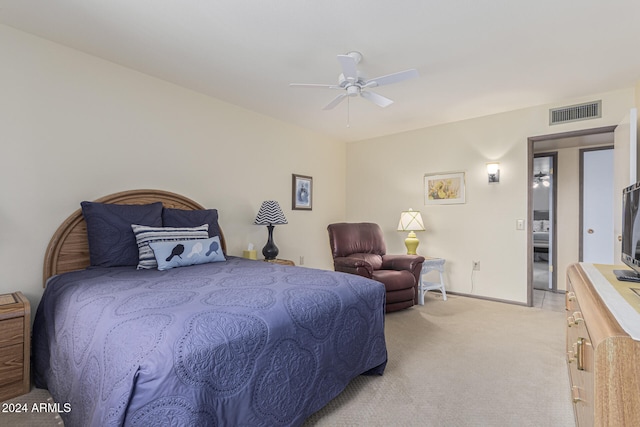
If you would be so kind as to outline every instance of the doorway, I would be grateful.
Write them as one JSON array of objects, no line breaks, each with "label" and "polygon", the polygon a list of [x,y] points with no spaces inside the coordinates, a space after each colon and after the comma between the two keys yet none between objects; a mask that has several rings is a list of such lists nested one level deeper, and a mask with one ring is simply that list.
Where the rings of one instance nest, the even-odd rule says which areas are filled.
[{"label": "doorway", "polygon": [[[579,261],[580,253],[579,247],[580,213],[580,159],[579,150],[599,146],[609,146],[613,144],[615,126],[604,127],[539,136],[528,138],[528,177],[527,242],[527,306],[534,306],[534,293],[539,298],[539,293],[556,292],[565,292],[564,275],[568,266]],[[548,155],[554,152],[553,174],[550,178],[550,185],[554,185],[554,200],[550,202],[549,217],[549,247],[548,251],[549,285],[544,289],[534,289],[534,260],[537,252],[534,246],[534,194],[533,184],[536,178],[534,174],[534,161],[537,155]]]},{"label": "doorway", "polygon": [[554,273],[555,223],[556,187],[555,172],[557,160],[557,152],[550,153],[538,153],[534,154],[532,193],[533,193],[533,200],[532,204],[533,212],[532,235],[533,241],[533,288],[540,290],[556,290],[556,277]]}]

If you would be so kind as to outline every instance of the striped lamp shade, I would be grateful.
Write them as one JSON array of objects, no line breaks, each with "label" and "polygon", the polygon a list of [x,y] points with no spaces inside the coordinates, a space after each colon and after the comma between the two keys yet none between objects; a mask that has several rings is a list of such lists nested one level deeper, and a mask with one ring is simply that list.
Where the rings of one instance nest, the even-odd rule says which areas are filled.
[{"label": "striped lamp shade", "polygon": [[270,200],[268,201],[263,201],[259,211],[253,224],[260,225],[287,224],[287,220],[282,211],[277,201]]}]

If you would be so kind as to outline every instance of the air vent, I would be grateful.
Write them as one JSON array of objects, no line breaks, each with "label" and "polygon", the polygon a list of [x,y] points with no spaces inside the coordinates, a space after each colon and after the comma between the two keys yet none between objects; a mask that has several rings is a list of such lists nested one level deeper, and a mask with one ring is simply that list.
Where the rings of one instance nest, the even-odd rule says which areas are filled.
[{"label": "air vent", "polygon": [[570,122],[592,119],[601,117],[601,110],[602,100],[564,107],[552,109],[549,110],[549,124],[552,125]]}]

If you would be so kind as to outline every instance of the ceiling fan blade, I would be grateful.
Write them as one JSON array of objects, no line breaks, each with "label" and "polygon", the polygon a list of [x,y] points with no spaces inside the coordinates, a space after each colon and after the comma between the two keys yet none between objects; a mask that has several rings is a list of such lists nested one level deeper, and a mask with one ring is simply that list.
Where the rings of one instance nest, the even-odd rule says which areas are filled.
[{"label": "ceiling fan blade", "polygon": [[308,84],[294,83],[290,83],[289,86],[292,87],[316,88],[320,88],[339,89],[344,89],[337,85],[317,84]]},{"label": "ceiling fan blade", "polygon": [[357,63],[354,57],[350,55],[338,55],[337,57],[342,69],[344,77],[348,80],[352,82],[356,81],[358,77],[357,73],[357,69],[356,65]]},{"label": "ceiling fan blade", "polygon": [[383,76],[368,80],[364,86],[364,88],[375,87],[395,83],[409,79],[419,77],[419,72],[415,69],[407,70]]},{"label": "ceiling fan blade", "polygon": [[361,91],[360,95],[364,98],[383,108],[393,104],[393,101],[385,97],[374,92],[366,91]]},{"label": "ceiling fan blade", "polygon": [[343,99],[347,97],[347,94],[345,93],[339,95],[335,98],[328,104],[322,109],[324,110],[328,110],[332,109],[338,105]]}]

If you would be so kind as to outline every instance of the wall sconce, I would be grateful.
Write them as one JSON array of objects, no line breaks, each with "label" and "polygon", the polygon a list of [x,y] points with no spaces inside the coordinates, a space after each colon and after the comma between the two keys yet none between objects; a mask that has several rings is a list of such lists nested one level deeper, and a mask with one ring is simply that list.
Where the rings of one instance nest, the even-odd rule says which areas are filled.
[{"label": "wall sconce", "polygon": [[499,182],[500,174],[499,163],[497,162],[493,162],[491,163],[487,163],[488,183],[497,183]]}]

